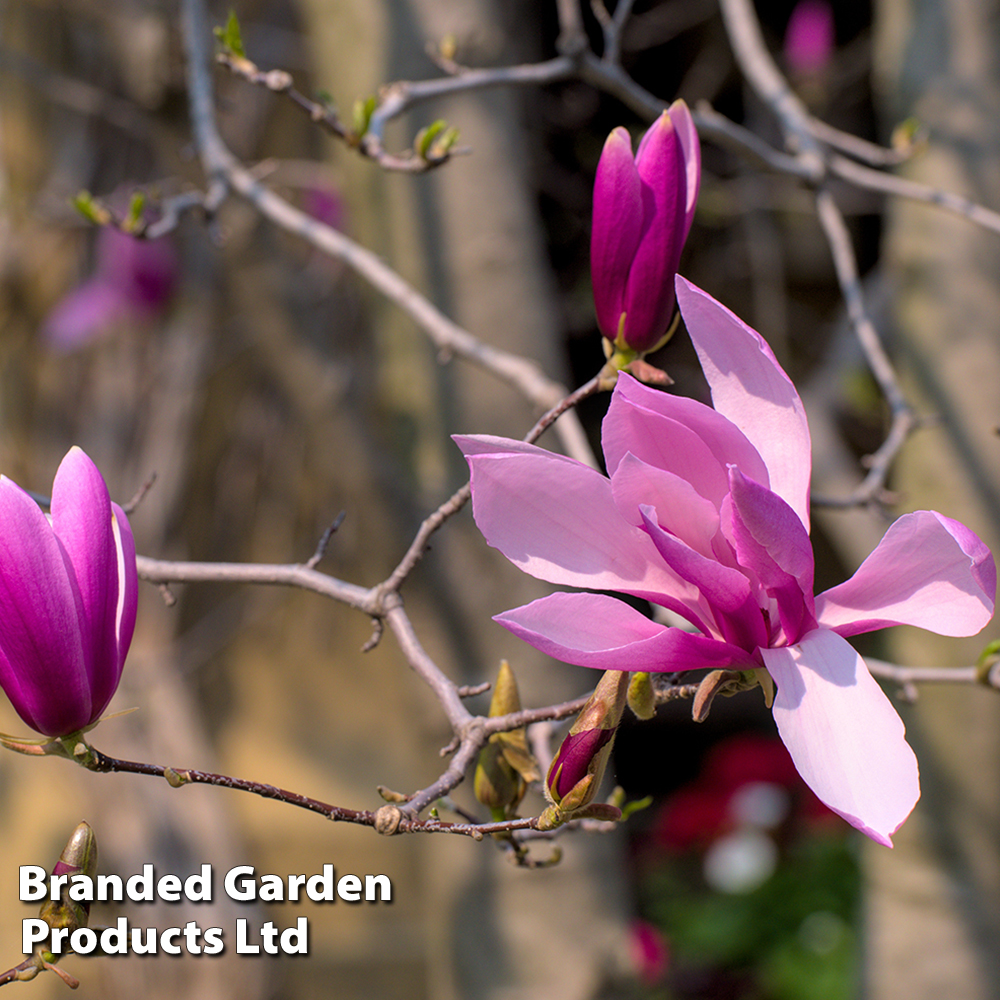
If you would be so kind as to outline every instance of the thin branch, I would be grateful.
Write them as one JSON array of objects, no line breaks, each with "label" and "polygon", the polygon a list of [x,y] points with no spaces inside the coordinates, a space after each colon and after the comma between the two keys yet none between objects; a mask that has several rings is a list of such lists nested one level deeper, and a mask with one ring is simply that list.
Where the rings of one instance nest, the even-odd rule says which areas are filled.
[{"label": "thin branch", "polygon": [[915,416],[903,394],[893,367],[865,307],[853,246],[844,218],[828,189],[822,188],[816,194],[818,215],[831,248],[837,275],[852,324],[873,373],[890,407],[891,419],[890,431],[880,448],[866,460],[869,470],[862,483],[850,495],[849,504],[861,504],[877,501],[886,481],[891,464],[915,426]]},{"label": "thin branch", "polygon": [[556,44],[558,50],[561,54],[574,57],[588,49],[588,42],[584,26],[579,0],[556,0],[556,4],[559,26],[559,33]]},{"label": "thin branch", "polygon": [[1000,664],[994,664],[992,668],[985,672],[978,666],[952,667],[908,667],[866,657],[865,662],[872,674],[877,677],[893,681],[903,686],[918,684],[973,684],[978,683],[996,690],[1000,691]]},{"label": "thin branch", "polygon": [[305,564],[306,568],[310,569],[314,569],[324,557],[331,541],[333,536],[343,522],[346,516],[346,510],[342,510],[323,533],[319,541],[315,552]]},{"label": "thin branch", "polygon": [[100,773],[129,773],[163,778],[176,788],[189,784],[205,784],[244,792],[275,800],[319,814],[334,822],[346,822],[375,828],[384,833],[446,833],[468,836],[481,841],[486,834],[535,828],[536,819],[518,819],[484,824],[444,822],[438,819],[419,820],[415,815],[401,815],[387,828],[383,828],[383,809],[403,813],[390,806],[376,811],[347,809],[268,784],[200,770],[172,768],[162,765],[118,759],[104,754],[89,746],[85,768]]},{"label": "thin branch", "polygon": [[[548,409],[566,396],[566,389],[546,376],[535,362],[484,344],[447,317],[379,257],[335,229],[307,215],[264,186],[229,152],[216,128],[206,45],[208,30],[203,0],[183,0],[182,8],[185,39],[188,52],[188,79],[194,132],[204,167],[210,179],[229,186],[249,201],[260,213],[289,233],[299,236],[320,250],[347,264],[384,296],[408,313],[442,353],[458,355],[512,385],[525,397],[541,409]],[[581,424],[572,417],[559,425],[562,443],[568,453],[585,462],[591,451]]]},{"label": "thin branch", "polygon": [[915,152],[912,144],[902,149],[891,149],[869,141],[853,134],[840,130],[813,116],[809,116],[807,123],[810,130],[815,137],[832,148],[837,149],[854,158],[875,167],[886,167],[899,165],[910,159]]},{"label": "thin branch", "polygon": [[805,106],[781,73],[766,47],[751,0],[720,0],[720,6],[729,39],[738,63],[746,78],[758,95],[777,117],[785,136],[786,145],[811,172],[814,184],[821,181],[826,171],[823,149],[809,128],[810,116]]},{"label": "thin branch", "polygon": [[992,232],[1000,234],[1000,214],[966,198],[905,178],[875,170],[841,156],[831,155],[829,162],[831,172],[859,187],[868,189],[933,205],[969,220]]},{"label": "thin branch", "polygon": [[455,75],[438,79],[419,81],[396,81],[382,90],[378,106],[371,117],[369,133],[381,139],[386,123],[396,118],[414,106],[430,100],[457,93],[502,86],[543,85],[568,79],[576,75],[575,61],[565,55],[540,63],[497,68],[475,69],[457,67]]},{"label": "thin branch", "polygon": [[136,558],[139,578],[154,583],[209,582],[228,582],[291,586],[319,593],[373,616],[382,615],[381,596],[373,589],[368,589],[342,581],[302,564],[271,564],[173,561],[156,559],[140,555]]},{"label": "thin branch", "polygon": [[380,134],[367,130],[362,134],[346,126],[332,108],[309,98],[294,87],[290,74],[281,70],[262,71],[249,59],[228,53],[220,53],[216,58],[218,63],[246,81],[285,97],[328,133],[344,141],[348,146],[386,170],[410,173],[425,173],[446,163],[456,154],[465,154],[469,150],[447,149],[437,155],[424,155],[411,149],[403,154],[391,154],[383,147]]},{"label": "thin branch", "polygon": [[[407,577],[425,553],[431,536],[452,516],[460,511],[471,497],[471,484],[467,482],[422,522],[413,541],[402,559],[380,588],[385,593],[398,591]],[[601,389],[601,382],[599,374],[564,398],[539,419],[523,440],[531,444],[562,415],[583,400]],[[589,463],[592,467],[595,463],[591,452]]]}]

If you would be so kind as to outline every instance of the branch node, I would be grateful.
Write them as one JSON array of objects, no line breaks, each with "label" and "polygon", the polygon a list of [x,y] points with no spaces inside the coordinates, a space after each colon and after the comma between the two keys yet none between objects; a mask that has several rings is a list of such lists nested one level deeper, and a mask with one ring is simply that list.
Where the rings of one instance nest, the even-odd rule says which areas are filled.
[{"label": "branch node", "polygon": [[397,805],[387,804],[378,809],[375,814],[374,828],[380,835],[391,836],[397,834],[403,815]]}]

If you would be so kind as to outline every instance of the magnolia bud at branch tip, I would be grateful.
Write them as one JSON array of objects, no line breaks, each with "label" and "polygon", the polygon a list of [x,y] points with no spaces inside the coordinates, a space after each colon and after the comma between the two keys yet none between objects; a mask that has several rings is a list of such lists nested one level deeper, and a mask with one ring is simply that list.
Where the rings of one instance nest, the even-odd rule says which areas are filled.
[{"label": "magnolia bud at branch tip", "polygon": [[[52,875],[72,875],[81,874],[93,879],[97,874],[98,856],[96,836],[90,825],[84,821],[77,826],[52,870]],[[67,928],[71,931],[89,924],[90,901],[80,902],[69,898],[68,888],[64,885],[57,900],[47,899],[39,910],[39,917],[52,928]]]},{"label": "magnolia bud at branch tip", "polygon": [[[474,793],[478,801],[490,808],[494,820],[498,821],[512,817],[525,794],[529,782],[541,780],[538,767],[529,749],[524,726],[514,730],[493,734],[480,752],[474,776]],[[507,660],[503,660],[500,665],[488,715],[493,718],[521,711],[521,703],[515,676]]]},{"label": "magnolia bud at branch tip", "polygon": [[565,814],[573,813],[590,805],[597,793],[612,749],[615,735],[624,710],[631,676],[626,672],[607,671],[584,706],[556,754],[548,772],[545,790],[550,802]]},{"label": "magnolia bud at branch tip", "polygon": [[695,212],[701,172],[700,145],[691,114],[683,101],[675,101],[645,133],[634,156],[630,135],[622,126],[613,130],[605,144],[595,176],[591,249],[591,273],[598,328],[613,347],[610,364],[618,368],[664,344],[675,327],[675,297],[674,280]]}]

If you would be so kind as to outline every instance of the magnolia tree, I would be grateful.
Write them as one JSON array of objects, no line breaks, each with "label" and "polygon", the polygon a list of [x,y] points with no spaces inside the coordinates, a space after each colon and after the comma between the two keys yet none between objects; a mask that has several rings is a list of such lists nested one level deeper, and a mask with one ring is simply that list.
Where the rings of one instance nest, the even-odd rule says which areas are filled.
[{"label": "magnolia tree", "polygon": [[[60,463],[50,490],[32,479],[0,479],[0,685],[30,734],[3,734],[2,745],[25,756],[60,756],[115,784],[130,774],[166,779],[183,817],[188,784],[242,791],[387,837],[421,833],[481,840],[480,851],[502,851],[528,877],[560,860],[549,842],[611,835],[639,808],[610,779],[616,735],[624,723],[642,727],[668,702],[689,701],[694,719],[711,726],[714,700],[721,695],[764,702],[800,780],[823,806],[885,849],[921,797],[919,767],[893,700],[926,681],[999,687],[991,646],[976,666],[910,667],[860,655],[853,638],[904,624],[949,637],[976,636],[993,616],[997,572],[981,525],[961,523],[948,509],[896,513],[888,477],[918,423],[869,310],[834,180],[933,204],[997,233],[1000,216],[953,194],[899,179],[888,169],[919,154],[926,140],[908,124],[889,150],[837,131],[815,118],[783,77],[746,0],[722,0],[722,22],[742,76],[781,127],[781,141],[753,132],[709,107],[640,86],[622,67],[633,4],[579,6],[558,2],[558,55],[539,63],[479,69],[459,64],[450,38],[433,48],[440,76],[388,85],[344,118],[324,96],[310,97],[281,65],[266,65],[236,13],[215,27],[214,73],[275,95],[276,114],[293,116],[298,108],[374,172],[446,175],[464,154],[461,121],[428,124],[402,153],[388,149],[385,126],[417,104],[441,95],[578,80],[650,122],[636,142],[624,126],[612,127],[595,168],[589,244],[593,313],[606,358],[572,391],[531,360],[461,327],[370,250],[346,235],[341,198],[316,186],[301,207],[268,184],[268,166],[248,168],[221,139],[213,93],[212,24],[200,0],[183,0],[181,31],[193,142],[204,176],[175,195],[154,189],[77,195],[76,207],[99,232],[93,275],[59,301],[40,325],[42,341],[67,362],[117,324],[140,328],[169,308],[184,267],[167,239],[185,225],[221,238],[215,221],[233,199],[365,281],[413,320],[446,361],[475,365],[514,388],[536,421],[516,440],[468,426],[453,438],[468,464],[469,481],[437,506],[426,504],[421,522],[387,574],[377,580],[342,578],[321,565],[353,511],[346,507],[305,562],[210,562],[172,559],[154,547],[137,553],[131,525],[142,522],[147,482],[129,504],[114,503],[96,462],[75,445]],[[220,774],[198,759],[127,759],[102,750],[104,733],[123,723],[109,708],[128,666],[142,581],[162,589],[189,582],[302,589],[313,601],[343,604],[375,629],[356,666],[379,644],[395,642],[451,732],[442,764],[425,763],[426,784],[396,791],[380,785],[378,802],[325,798],[310,787],[281,788],[253,774]],[[806,405],[766,339],[715,296],[684,277],[685,246],[699,213],[703,150],[722,148],[751,168],[801,183],[819,216],[854,333],[888,409],[883,434],[847,496],[811,499],[812,445]],[[530,577],[564,588],[493,616],[512,636],[508,663],[481,665],[474,679],[453,676],[406,599],[428,585],[419,568],[426,550],[469,502],[480,539]],[[67,842],[39,917],[24,923],[33,948],[0,979],[3,985],[51,970],[75,986],[61,962],[70,953],[116,952],[123,929],[88,928],[101,831],[66,814]],[[869,554],[833,585],[817,588],[810,517],[817,506],[879,510],[887,526]],[[834,56],[833,10],[820,0],[802,0],[788,21],[784,66],[806,90]],[[518,684],[521,642],[577,671],[578,698],[524,705]],[[661,349],[684,339],[692,346],[711,404],[672,390]],[[599,455],[593,453],[575,408],[604,396]],[[663,972],[656,935],[643,926],[633,936],[651,984]],[[296,953],[305,924],[280,933],[265,923],[263,949]],[[198,928],[185,935],[189,954],[215,954],[223,940]],[[327,872],[304,882],[312,900],[335,890]],[[144,937],[132,935],[124,949],[143,955]],[[231,899],[248,900],[238,882],[226,878]],[[290,884],[260,899],[295,899]],[[340,880],[340,899],[362,890]],[[469,700],[492,690],[488,709]],[[204,889],[184,882],[188,900]]]}]

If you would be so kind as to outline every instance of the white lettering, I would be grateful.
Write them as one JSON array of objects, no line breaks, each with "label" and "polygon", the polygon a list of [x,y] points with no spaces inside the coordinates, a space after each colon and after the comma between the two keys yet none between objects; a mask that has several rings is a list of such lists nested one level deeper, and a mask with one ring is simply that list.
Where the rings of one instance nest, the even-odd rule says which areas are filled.
[{"label": "white lettering", "polygon": [[249,944],[247,938],[248,920],[245,918],[238,918],[236,922],[237,927],[236,954],[259,954],[261,946]]},{"label": "white lettering", "polygon": [[145,864],[141,874],[136,874],[130,877],[126,884],[126,891],[129,899],[135,902],[143,901],[150,902],[154,901],[153,864]]},{"label": "white lettering", "polygon": [[210,927],[204,931],[204,955],[214,955],[221,954],[224,950],[225,946],[223,938],[223,929],[220,927]]},{"label": "white lettering", "polygon": [[171,874],[166,874],[157,881],[157,893],[162,901],[169,902],[179,902],[182,885],[181,881],[178,876]]},{"label": "white lettering", "polygon": [[46,887],[45,883],[47,876],[46,870],[40,866],[32,865],[21,865],[19,869],[19,899],[24,902],[38,901],[44,898],[46,893]]},{"label": "white lettering", "polygon": [[[224,888],[228,896],[235,901],[254,901],[256,894],[256,886],[252,878],[255,870],[252,866],[237,866],[228,871],[224,881]],[[236,882],[241,876],[250,876],[250,878],[243,878],[241,882]]]},{"label": "white lettering", "polygon": [[355,875],[343,875],[338,881],[337,886],[337,892],[340,898],[348,902],[359,902],[361,899],[361,892],[362,884],[360,879]]},{"label": "white lettering", "polygon": [[[369,902],[379,901],[384,902],[390,902],[392,898],[392,889],[390,880],[386,875],[382,874],[365,876],[365,899]],[[378,901],[376,895],[375,891],[376,883],[379,887]]]},{"label": "white lettering", "polygon": [[324,864],[322,874],[316,874],[310,877],[306,884],[306,892],[309,899],[315,902],[331,902],[335,900],[334,889],[334,866],[330,864]]},{"label": "white lettering", "polygon": [[[50,928],[46,921],[39,918],[25,918],[22,922],[22,953],[28,955],[32,954],[35,945],[45,940],[48,936]],[[22,872],[24,867],[34,867],[32,866],[22,866]]]},{"label": "white lettering", "polygon": [[184,893],[188,900],[210,902],[212,898],[212,870],[210,864],[202,864],[200,873],[191,875],[186,878],[184,884]]}]

